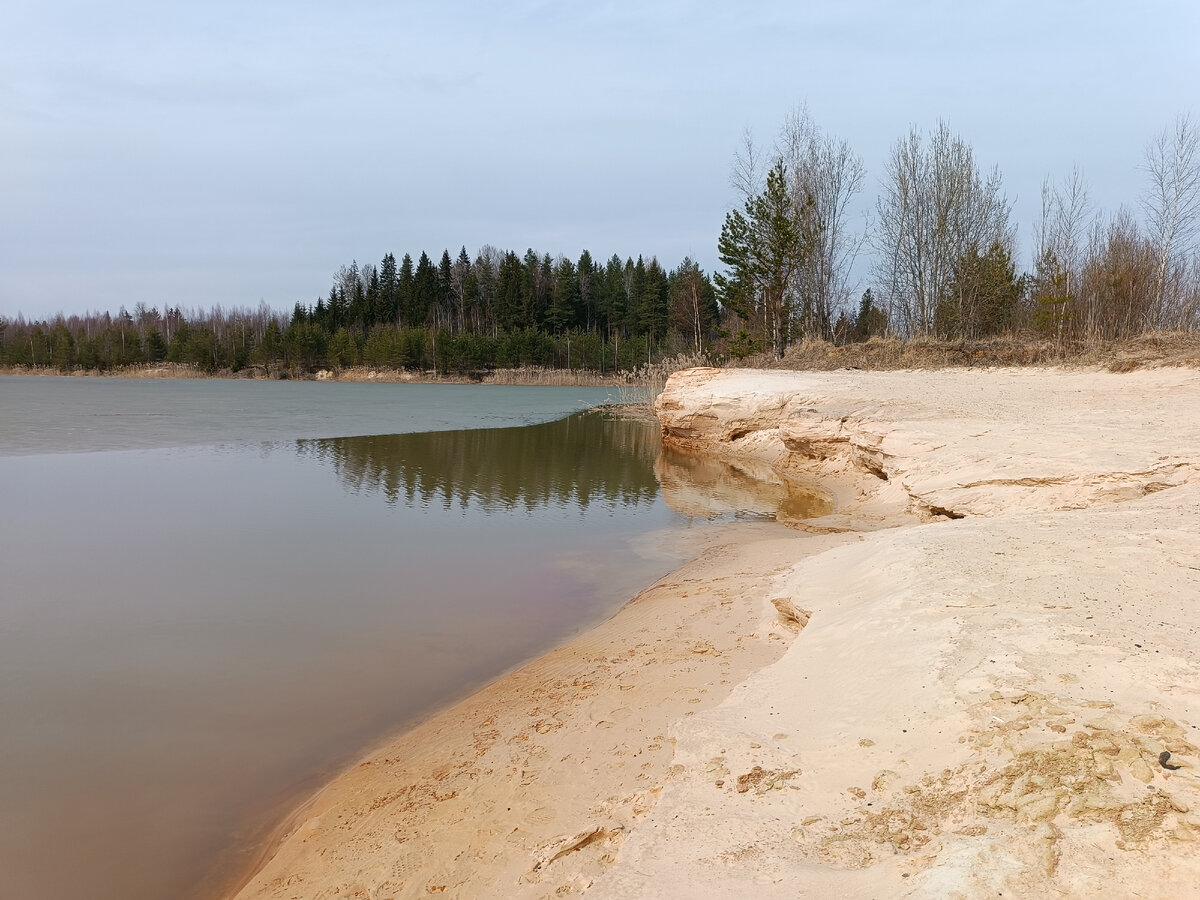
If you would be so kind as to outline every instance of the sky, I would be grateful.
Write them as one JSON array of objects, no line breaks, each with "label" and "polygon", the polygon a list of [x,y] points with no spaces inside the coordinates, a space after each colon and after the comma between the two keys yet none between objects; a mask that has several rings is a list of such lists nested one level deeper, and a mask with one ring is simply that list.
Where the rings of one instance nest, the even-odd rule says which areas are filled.
[{"label": "sky", "polygon": [[[688,254],[710,272],[720,267],[715,247],[725,213],[739,203],[728,174],[745,129],[769,146],[789,112],[801,103],[824,132],[847,141],[868,168],[855,218],[873,209],[890,147],[913,126],[928,132],[942,119],[971,146],[981,167],[999,166],[1018,228],[1019,260],[1026,269],[1042,181],[1081,168],[1099,210],[1136,207],[1146,179],[1140,168],[1147,144],[1182,112],[1200,116],[1200,4],[1190,0],[1138,3],[1011,0],[1004,4],[933,0],[720,4],[671,0],[487,3],[258,2],[78,2],[6,0],[0,15],[0,316],[42,317],[146,305],[290,308],[328,293],[335,269],[352,261],[377,264],[383,255],[494,247],[572,256],[653,255],[670,268]],[[869,258],[855,269],[860,289],[869,286]]]}]

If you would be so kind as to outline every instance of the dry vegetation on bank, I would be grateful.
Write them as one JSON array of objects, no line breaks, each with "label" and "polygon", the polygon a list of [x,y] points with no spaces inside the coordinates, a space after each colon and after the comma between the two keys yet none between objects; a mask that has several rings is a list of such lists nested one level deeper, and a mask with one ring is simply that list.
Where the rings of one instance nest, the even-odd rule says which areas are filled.
[{"label": "dry vegetation on bank", "polygon": [[1099,367],[1115,372],[1170,366],[1200,368],[1200,334],[1193,332],[1151,332],[1113,342],[1055,341],[1019,336],[1000,336],[972,341],[948,341],[926,338],[905,341],[894,337],[874,338],[864,342],[838,346],[826,341],[805,341],[789,348],[782,360],[766,354],[739,361],[737,366],[768,369],[826,371],[846,368],[881,371],[967,367],[1007,367],[1050,366],[1076,368]]},{"label": "dry vegetation on bank", "polygon": [[[1200,368],[1200,333],[1160,331],[1109,342],[1047,340],[1021,335],[1006,335],[970,341],[949,341],[930,338],[903,339],[884,336],[840,346],[828,341],[806,340],[789,348],[782,360],[769,353],[734,360],[713,362],[698,354],[685,354],[628,372],[604,373],[581,369],[569,370],[540,367],[497,369],[473,375],[450,375],[363,366],[316,370],[306,380],[357,382],[585,386],[649,388],[656,393],[672,372],[695,366],[711,365],[798,371],[934,369],[964,367],[1009,367],[1050,366],[1074,368],[1096,367],[1115,372],[1174,366]],[[103,371],[78,369],[68,373],[49,367],[0,367],[0,375],[151,378],[199,378],[268,379],[280,377],[257,365],[237,372],[223,369],[209,375],[194,365],[162,362]]]}]

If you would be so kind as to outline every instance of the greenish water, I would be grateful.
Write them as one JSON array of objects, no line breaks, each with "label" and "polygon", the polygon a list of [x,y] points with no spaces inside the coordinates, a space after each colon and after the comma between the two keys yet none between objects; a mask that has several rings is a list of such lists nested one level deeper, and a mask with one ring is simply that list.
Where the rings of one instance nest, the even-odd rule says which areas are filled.
[{"label": "greenish water", "polygon": [[0,378],[0,545],[4,548],[0,595],[0,896],[144,900],[211,896],[294,803],[376,741],[603,618],[680,561],[660,548],[695,522],[663,502],[659,475],[687,495],[692,469],[661,460],[656,426],[571,411],[605,401],[604,389]]}]

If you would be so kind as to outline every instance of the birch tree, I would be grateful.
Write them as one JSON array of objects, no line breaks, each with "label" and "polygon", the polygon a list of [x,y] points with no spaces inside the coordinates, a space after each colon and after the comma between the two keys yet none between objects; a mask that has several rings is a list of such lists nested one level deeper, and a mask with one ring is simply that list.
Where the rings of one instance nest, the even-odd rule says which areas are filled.
[{"label": "birch tree", "polygon": [[865,167],[848,143],[824,133],[801,104],[787,116],[771,153],[758,148],[750,131],[745,131],[731,171],[731,184],[745,203],[763,192],[768,171],[782,162],[794,228],[803,234],[811,249],[787,285],[788,303],[803,334],[830,339],[836,311],[848,306],[851,292],[849,281],[854,262],[865,240],[865,229],[853,229],[849,211],[856,196],[860,194],[865,180]]},{"label": "birch tree", "polygon": [[865,178],[865,166],[846,141],[827,136],[812,120],[805,107],[796,108],[786,119],[779,138],[778,151],[792,177],[789,185],[794,216],[809,236],[811,249],[792,289],[798,294],[795,303],[804,333],[825,338],[831,337],[835,311],[847,307],[850,298],[849,280],[852,267],[865,239],[865,230],[854,231],[849,220],[849,206],[862,189]]},{"label": "birch tree", "polygon": [[1195,311],[1186,304],[1188,267],[1195,255],[1200,234],[1200,126],[1190,115],[1184,114],[1155,138],[1147,148],[1144,168],[1150,180],[1142,204],[1156,260],[1154,319],[1152,326],[1182,328],[1195,323]]},{"label": "birch tree", "polygon": [[1077,301],[1081,268],[1087,244],[1088,223],[1093,213],[1088,187],[1081,171],[1076,166],[1068,176],[1055,185],[1049,178],[1044,180],[1041,193],[1041,216],[1034,228],[1034,245],[1033,323],[1040,331],[1052,333],[1059,341],[1064,337],[1073,301]]},{"label": "birch tree", "polygon": [[1003,192],[1000,171],[995,167],[984,177],[976,166],[971,148],[942,121],[927,142],[916,127],[894,145],[886,167],[883,189],[877,203],[875,238],[877,254],[877,278],[885,293],[893,321],[910,337],[933,332],[938,303],[946,294],[956,264],[973,248],[987,248],[998,242],[1011,249],[1013,236],[1009,221],[1011,205]]}]

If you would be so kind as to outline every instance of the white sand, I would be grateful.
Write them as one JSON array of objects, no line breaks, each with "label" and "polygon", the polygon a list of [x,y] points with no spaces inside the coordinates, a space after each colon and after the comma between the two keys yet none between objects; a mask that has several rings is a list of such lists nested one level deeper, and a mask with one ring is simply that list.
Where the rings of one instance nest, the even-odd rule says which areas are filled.
[{"label": "white sand", "polygon": [[[673,376],[658,406],[668,439],[726,467],[710,478],[674,483],[666,496],[694,509],[759,477],[786,494],[795,487],[780,474],[828,479],[837,485],[838,509],[790,539],[751,529],[661,582],[607,623],[404,736],[323,791],[276,854],[239,897],[556,897],[584,892],[597,897],[1195,897],[1200,878],[1200,388],[1200,373],[1185,369],[1136,372],[968,371],[809,374],[694,370]],[[781,624],[777,607],[795,615],[798,634]]]}]

